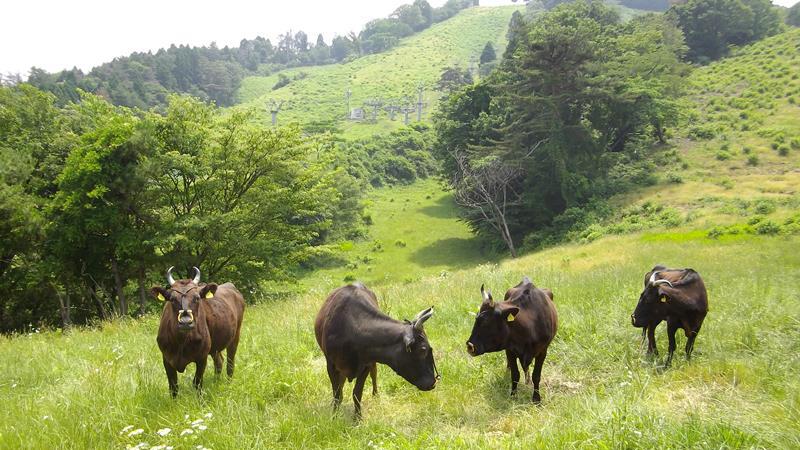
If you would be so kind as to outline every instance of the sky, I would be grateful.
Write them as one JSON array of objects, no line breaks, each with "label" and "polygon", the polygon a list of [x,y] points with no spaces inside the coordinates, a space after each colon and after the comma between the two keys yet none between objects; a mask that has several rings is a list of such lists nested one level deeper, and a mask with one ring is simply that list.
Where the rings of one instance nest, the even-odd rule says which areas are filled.
[{"label": "sky", "polygon": [[[307,32],[312,43],[321,32],[329,43],[333,35],[359,31],[368,20],[387,16],[398,6],[413,0],[262,0],[258,2],[242,0],[211,1],[207,0],[146,0],[130,1],[108,0],[6,0],[2,8],[4,18],[0,31],[0,74],[19,73],[26,77],[30,68],[34,66],[53,72],[77,66],[85,72],[100,64],[136,51],[156,50],[171,44],[207,45],[214,41],[219,46],[238,46],[241,39],[261,36],[273,39],[288,30]],[[511,4],[511,0],[481,0],[481,5],[489,6]],[[446,0],[428,0],[433,7],[442,5]]]}]

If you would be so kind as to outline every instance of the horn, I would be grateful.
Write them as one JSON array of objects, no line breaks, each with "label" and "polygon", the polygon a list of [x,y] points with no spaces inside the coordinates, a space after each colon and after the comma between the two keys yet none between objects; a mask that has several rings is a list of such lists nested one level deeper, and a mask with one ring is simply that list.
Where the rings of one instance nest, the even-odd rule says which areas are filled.
[{"label": "horn", "polygon": [[528,276],[524,276],[522,282],[523,285],[532,284],[532,282]]},{"label": "horn", "polygon": [[493,306],[494,304],[492,296],[490,291],[485,290],[484,285],[483,283],[481,286],[481,292],[484,304],[488,304],[489,306]]},{"label": "horn", "polygon": [[425,321],[429,319],[433,314],[433,305],[427,309],[420,312],[417,316],[412,323],[413,323],[414,328],[418,330],[422,330],[423,325]]},{"label": "horn", "polygon": [[193,267],[195,271],[195,276],[192,281],[195,284],[199,284],[201,275],[200,271],[197,267]]},{"label": "horn", "polygon": [[171,273],[174,267],[175,266],[173,266],[169,268],[167,272],[167,279],[170,286],[174,284],[175,282],[175,281]]},{"label": "horn", "polygon": [[656,271],[654,271],[651,275],[651,276],[648,283],[649,285],[653,285],[654,284],[656,275],[660,272]]},{"label": "horn", "polygon": [[653,285],[651,286],[658,286],[664,284],[666,284],[670,286],[671,287],[673,287],[673,285],[669,280],[663,279],[659,279],[661,280],[657,280],[651,284]]}]

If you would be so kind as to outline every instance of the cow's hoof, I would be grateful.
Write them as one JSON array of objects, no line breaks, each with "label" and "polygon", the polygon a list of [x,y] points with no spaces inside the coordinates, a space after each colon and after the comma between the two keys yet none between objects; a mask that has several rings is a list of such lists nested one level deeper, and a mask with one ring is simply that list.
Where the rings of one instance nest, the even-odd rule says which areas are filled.
[{"label": "cow's hoof", "polygon": [[534,404],[539,405],[541,404],[541,397],[539,393],[535,391],[532,396],[532,400]]}]

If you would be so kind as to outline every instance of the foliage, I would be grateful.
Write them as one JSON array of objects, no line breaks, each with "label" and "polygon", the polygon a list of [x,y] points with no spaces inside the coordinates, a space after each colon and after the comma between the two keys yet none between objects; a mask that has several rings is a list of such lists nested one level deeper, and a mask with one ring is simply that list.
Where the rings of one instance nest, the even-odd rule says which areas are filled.
[{"label": "foliage", "polygon": [[797,2],[792,6],[788,9],[785,20],[786,24],[796,27],[800,27],[800,2]]},{"label": "foliage", "polygon": [[704,62],[717,59],[727,54],[729,46],[734,45],[740,46],[776,34],[780,29],[780,16],[769,0],[690,0],[674,5],[670,10],[670,14],[675,17],[686,38],[686,42],[689,48],[688,58],[697,62]]},{"label": "foliage", "polygon": [[[617,192],[619,188],[608,182],[607,176],[616,166],[634,163],[653,139],[665,140],[664,129],[676,123],[678,109],[676,101],[686,69],[680,61],[684,48],[681,32],[662,16],[643,16],[622,24],[614,11],[597,2],[575,2],[557,7],[533,22],[521,22],[527,32],[517,34],[516,52],[506,56],[492,77],[451,96],[443,106],[437,122],[437,155],[449,177],[458,171],[453,159],[456,153],[468,155],[469,166],[479,166],[495,159],[520,168],[524,173],[515,191],[522,194],[520,203],[509,210],[508,225],[514,238],[551,225],[554,218],[568,209]],[[464,217],[478,232],[490,232],[483,225],[479,211],[464,210]]]},{"label": "foliage", "polygon": [[0,287],[5,291],[0,308],[3,332],[30,324],[85,323],[92,319],[133,314],[129,299],[139,296],[139,314],[147,311],[149,283],[163,283],[163,269],[175,264],[184,275],[193,265],[202,268],[204,279],[230,280],[249,293],[257,292],[264,281],[293,281],[298,265],[332,240],[356,230],[361,212],[361,188],[354,179],[336,165],[331,155],[312,157],[321,140],[302,138],[296,128],[267,129],[253,124],[251,111],[223,114],[212,106],[188,97],[171,97],[164,115],[114,106],[98,97],[85,93],[80,102],[62,111],[53,106],[54,97],[25,84],[0,88],[3,171],[0,175],[0,229],[3,233]]}]

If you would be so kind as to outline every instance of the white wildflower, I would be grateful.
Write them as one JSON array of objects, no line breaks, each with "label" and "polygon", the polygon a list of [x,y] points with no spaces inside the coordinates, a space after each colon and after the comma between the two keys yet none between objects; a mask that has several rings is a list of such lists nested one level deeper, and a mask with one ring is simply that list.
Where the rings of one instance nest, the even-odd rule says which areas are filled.
[{"label": "white wildflower", "polygon": [[191,425],[194,427],[204,422],[204,420],[202,419],[198,419],[191,422]]},{"label": "white wildflower", "polygon": [[213,417],[213,413],[209,412],[205,414],[205,418],[210,419]]},{"label": "white wildflower", "polygon": [[165,450],[167,447],[164,445],[158,445],[150,448],[150,450]]},{"label": "white wildflower", "polygon": [[136,436],[143,433],[144,431],[144,430],[140,428],[135,430],[134,430],[129,433],[128,432],[128,437],[131,437]]},{"label": "white wildflower", "polygon": [[120,434],[123,434],[134,428],[134,426],[132,425],[127,425],[129,426],[125,426],[120,432]]},{"label": "white wildflower", "polygon": [[203,431],[207,429],[207,426],[201,424],[196,427],[198,430]]},{"label": "white wildflower", "polygon": [[157,431],[157,434],[162,437],[168,435],[172,430],[169,428],[162,428]]},{"label": "white wildflower", "polygon": [[190,429],[184,429],[180,434],[181,437],[186,435],[190,435],[194,433],[194,430]]},{"label": "white wildflower", "polygon": [[46,420],[50,419],[50,416],[48,415],[46,415],[42,417],[42,420]]},{"label": "white wildflower", "polygon": [[185,420],[188,420],[189,419],[189,415],[187,413],[184,417]]}]

